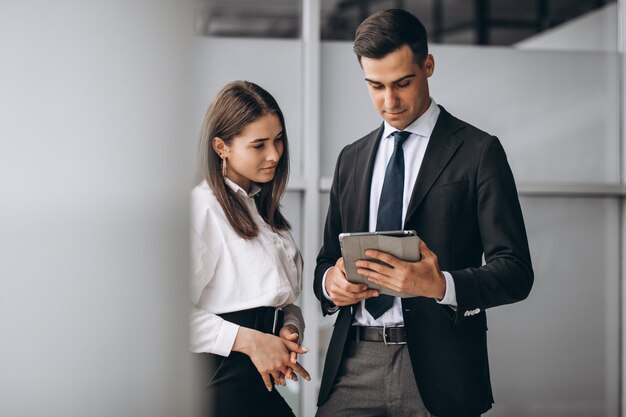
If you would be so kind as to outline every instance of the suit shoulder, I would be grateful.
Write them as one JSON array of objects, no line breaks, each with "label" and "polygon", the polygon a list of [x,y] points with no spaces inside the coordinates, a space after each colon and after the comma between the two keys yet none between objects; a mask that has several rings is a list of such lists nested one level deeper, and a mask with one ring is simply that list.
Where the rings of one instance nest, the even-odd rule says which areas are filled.
[{"label": "suit shoulder", "polygon": [[338,156],[338,160],[340,160],[344,157],[353,158],[358,151],[360,149],[367,146],[372,141],[376,141],[377,138],[381,131],[381,127],[378,127],[369,133],[360,138],[353,142],[343,147]]},{"label": "suit shoulder", "polygon": [[452,131],[454,135],[463,141],[465,145],[481,152],[485,151],[487,149],[495,147],[503,150],[500,140],[495,136],[475,126],[448,113],[444,109],[445,116],[447,119],[446,123],[453,127]]},{"label": "suit shoulder", "polygon": [[455,133],[458,136],[464,139],[476,141],[481,142],[488,142],[496,139],[495,136],[465,121],[448,114],[454,121],[458,128]]}]

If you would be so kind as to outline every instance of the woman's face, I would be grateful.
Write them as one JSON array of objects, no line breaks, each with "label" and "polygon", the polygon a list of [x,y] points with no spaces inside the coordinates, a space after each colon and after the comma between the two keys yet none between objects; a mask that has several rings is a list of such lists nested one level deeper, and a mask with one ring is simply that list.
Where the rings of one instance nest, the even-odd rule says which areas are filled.
[{"label": "woman's face", "polygon": [[283,153],[283,130],[279,119],[274,113],[266,113],[246,126],[239,136],[234,137],[229,146],[224,144],[224,155],[226,159],[226,167],[225,176],[247,191],[249,191],[251,182],[264,183],[271,181],[274,177],[277,165]]}]

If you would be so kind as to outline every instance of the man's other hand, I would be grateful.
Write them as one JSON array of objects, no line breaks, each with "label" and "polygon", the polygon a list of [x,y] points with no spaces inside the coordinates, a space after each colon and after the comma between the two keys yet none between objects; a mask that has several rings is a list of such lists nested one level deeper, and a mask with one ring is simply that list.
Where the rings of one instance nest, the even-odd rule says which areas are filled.
[{"label": "man's other hand", "polygon": [[378,290],[369,290],[367,286],[363,284],[356,284],[349,282],[346,278],[346,272],[343,258],[339,258],[334,267],[330,268],[326,274],[325,287],[326,291],[335,305],[340,306],[352,305],[362,300],[379,295]]}]

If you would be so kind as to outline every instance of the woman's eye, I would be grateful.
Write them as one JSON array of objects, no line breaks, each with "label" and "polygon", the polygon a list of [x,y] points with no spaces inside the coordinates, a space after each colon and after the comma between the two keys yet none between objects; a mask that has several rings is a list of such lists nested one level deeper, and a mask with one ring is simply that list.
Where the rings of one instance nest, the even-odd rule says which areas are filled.
[{"label": "woman's eye", "polygon": [[252,146],[256,149],[260,149],[263,148],[264,144],[259,144],[257,145]]}]

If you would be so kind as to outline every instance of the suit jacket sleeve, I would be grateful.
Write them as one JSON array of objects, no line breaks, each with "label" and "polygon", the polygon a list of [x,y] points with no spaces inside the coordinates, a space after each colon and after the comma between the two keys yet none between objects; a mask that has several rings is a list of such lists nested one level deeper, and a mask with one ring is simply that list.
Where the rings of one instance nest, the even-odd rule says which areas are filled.
[{"label": "suit jacket sleeve", "polygon": [[323,245],[317,257],[314,281],[314,292],[321,304],[323,315],[333,314],[337,309],[335,305],[324,297],[322,290],[322,279],[325,273],[330,267],[334,266],[337,260],[342,256],[338,238],[338,236],[342,231],[342,219],[339,201],[341,193],[342,187],[340,176],[342,169],[342,157],[345,151],[342,151],[339,156],[335,167],[335,171],[331,188],[329,205],[324,228]]},{"label": "suit jacket sleeve", "polygon": [[483,247],[485,262],[484,266],[466,268],[461,270],[451,271],[455,284],[458,307],[455,320],[462,319],[465,312],[475,309],[484,309],[525,299],[528,295],[533,283],[533,274],[524,223],[514,180],[504,151],[498,139],[493,136],[483,148],[476,174],[476,203],[478,227]]}]

